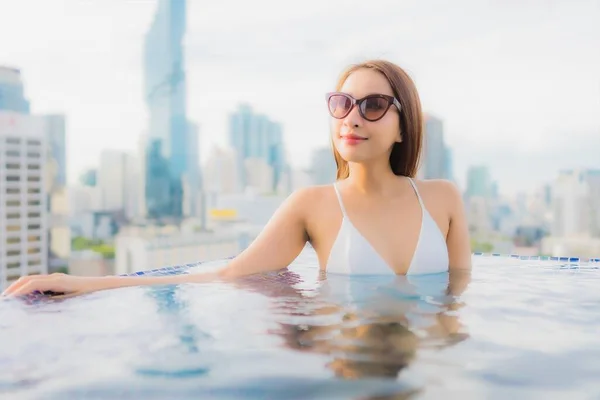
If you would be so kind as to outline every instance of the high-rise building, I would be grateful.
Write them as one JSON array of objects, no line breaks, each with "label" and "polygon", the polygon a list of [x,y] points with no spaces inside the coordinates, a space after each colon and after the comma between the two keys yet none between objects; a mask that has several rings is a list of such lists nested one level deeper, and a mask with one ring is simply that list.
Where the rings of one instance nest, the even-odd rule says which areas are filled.
[{"label": "high-rise building", "polygon": [[188,187],[192,186],[191,181],[185,186],[184,179],[192,180],[199,176],[198,147],[193,138],[197,133],[187,119],[186,102],[186,81],[183,42],[186,29],[186,0],[159,0],[154,18],[145,39],[144,75],[145,79],[145,97],[149,112],[149,129],[144,152],[145,210],[150,218],[166,218],[179,219],[183,217],[184,186]]},{"label": "high-rise building", "polygon": [[588,169],[586,172],[586,180],[589,186],[589,203],[590,214],[589,218],[590,234],[593,237],[600,238],[600,169]]},{"label": "high-rise building", "polygon": [[[189,166],[183,175],[183,180],[184,184],[183,189],[183,198],[184,204],[183,211],[183,215],[187,217],[195,217],[199,216],[201,212],[199,202],[200,198],[199,194],[203,187],[203,181],[200,172],[200,163],[198,151],[189,151],[187,154],[187,165]],[[188,126],[188,133],[187,142],[189,147],[193,149],[198,149],[200,144],[199,133],[199,129],[196,124],[190,123]]]},{"label": "high-rise building", "polygon": [[576,236],[587,237],[600,237],[600,213],[597,208],[600,203],[600,170],[566,170],[561,171],[554,184],[552,192],[553,196],[553,216],[552,235],[556,237],[572,237]]},{"label": "high-rise building", "polygon": [[273,184],[274,180],[274,169],[268,164],[266,160],[259,158],[246,158],[244,161],[244,169],[246,181],[246,189],[254,191],[260,194],[272,193],[274,190]]},{"label": "high-rise building", "polygon": [[[68,232],[68,219],[58,211],[65,208],[59,203],[55,208],[52,201],[62,202],[66,185],[66,136],[65,117],[61,115],[48,115],[41,117],[35,117],[36,130],[41,129],[44,136],[45,149],[46,153],[44,159],[46,164],[43,169],[45,175],[44,179],[45,185],[42,192],[46,200],[45,203],[48,210],[46,232],[48,236],[45,242],[50,244],[46,248],[55,249],[53,241],[65,243],[69,241]],[[30,115],[30,104],[24,95],[24,87],[19,69],[0,67],[0,109],[23,115]],[[53,262],[53,255],[57,252],[51,251],[48,255],[49,264]]]},{"label": "high-rise building", "polygon": [[98,212],[102,210],[102,197],[100,189],[98,186],[79,185],[73,185],[68,188],[67,193],[69,205],[69,209],[68,209],[71,220],[76,220],[83,214],[91,212]]},{"label": "high-rise building", "polygon": [[271,122],[268,125],[268,153],[267,162],[273,170],[273,189],[276,189],[281,183],[286,170],[286,163],[285,148],[283,138],[283,129],[281,123]]},{"label": "high-rise building", "polygon": [[142,211],[140,207],[142,192],[141,187],[143,184],[143,180],[141,177],[141,162],[137,154],[126,153],[124,156],[124,195],[123,199],[124,203],[124,215],[128,220],[132,220],[143,217]]},{"label": "high-rise building", "polygon": [[455,179],[454,175],[453,160],[453,155],[451,147],[445,146],[444,153],[444,166],[445,174],[444,179],[449,179],[447,180],[454,181]]},{"label": "high-rise building", "polygon": [[97,182],[97,170],[91,168],[86,170],[81,174],[79,178],[79,182],[81,185],[93,187],[96,186]]},{"label": "high-rise building", "polygon": [[236,152],[238,159],[238,172],[242,187],[248,185],[247,167],[246,159],[260,159],[272,169],[272,181],[269,185],[273,191],[278,187],[286,168],[285,150],[283,140],[283,130],[281,124],[272,121],[266,116],[254,113],[251,107],[244,103],[230,116],[229,125],[229,139],[230,145]]},{"label": "high-rise building", "polygon": [[48,254],[47,199],[45,191],[47,145],[46,141],[44,121],[42,118],[13,112],[0,111],[0,211],[0,273],[0,286],[4,287],[9,283],[19,277],[35,273],[47,273],[48,268],[47,258]]},{"label": "high-rise building", "polygon": [[53,271],[55,267],[65,266],[70,253],[71,240],[70,231],[70,223],[68,213],[69,204],[66,187],[67,183],[66,170],[66,127],[64,114],[43,115],[47,146],[46,165],[46,184],[45,191],[47,195],[48,217],[48,244],[49,252],[48,256],[49,272]]},{"label": "high-rise building", "polygon": [[498,199],[500,195],[500,191],[498,181],[492,181],[490,185],[490,198],[496,200]]},{"label": "high-rise building", "polygon": [[320,185],[329,184],[335,182],[337,173],[337,166],[332,151],[329,147],[316,149],[312,154],[311,160],[310,173],[313,184]]},{"label": "high-rise building", "polygon": [[65,187],[67,182],[66,171],[66,124],[64,115],[54,114],[56,115],[46,115],[43,117],[45,120],[46,132],[48,147],[48,152],[47,161],[49,165],[48,171],[50,175],[47,180],[48,186],[48,192],[52,192],[55,189],[61,189]]},{"label": "high-rise building", "polygon": [[542,188],[541,190],[542,194],[542,198],[544,206],[548,207],[551,206],[552,202],[552,185],[549,184],[545,184]]},{"label": "high-rise building", "polygon": [[97,187],[100,198],[99,205],[100,210],[104,211],[121,212],[129,219],[133,219],[140,215],[139,208],[139,189],[140,185],[137,184],[140,176],[139,167],[139,163],[136,157],[126,152],[115,150],[105,150],[101,152],[99,166],[97,174]]},{"label": "high-rise building", "polygon": [[0,110],[11,111],[23,114],[29,114],[30,110],[30,106],[29,101],[25,98],[23,85],[20,70],[13,68],[0,66]]},{"label": "high-rise building", "polygon": [[449,149],[445,146],[444,138],[443,121],[431,115],[425,115],[425,124],[423,150],[419,177],[426,179],[451,179],[451,158],[449,153]]},{"label": "high-rise building", "polygon": [[466,197],[476,197],[489,198],[492,194],[492,184],[488,166],[472,166],[468,168],[467,175],[467,180]]},{"label": "high-rise building", "polygon": [[49,209],[48,222],[49,272],[56,263],[56,259],[65,260],[69,258],[71,248],[70,209],[71,205],[69,201],[69,192],[66,186],[54,189],[48,197]]},{"label": "high-rise building", "polygon": [[561,171],[554,182],[550,192],[552,199],[551,235],[542,239],[542,252],[556,256],[598,257],[600,250],[600,213],[598,205],[600,201],[600,170],[577,169]]},{"label": "high-rise building", "polygon": [[210,154],[204,168],[205,175],[204,180],[205,184],[204,188],[206,192],[221,194],[231,194],[240,192],[237,163],[237,157],[235,151],[231,149],[227,149],[215,148]]},{"label": "high-rise building", "polygon": [[121,151],[115,150],[103,150],[100,155],[100,159],[98,171],[98,180],[97,184],[100,191],[101,201],[101,209],[105,211],[113,211],[124,210],[126,201],[125,202],[127,185],[126,178],[126,160],[127,154]]},{"label": "high-rise building", "polygon": [[470,166],[467,171],[467,178],[465,196],[465,203],[470,232],[475,234],[489,232],[495,225],[498,226],[500,222],[494,221],[493,192],[493,187],[487,166]]}]

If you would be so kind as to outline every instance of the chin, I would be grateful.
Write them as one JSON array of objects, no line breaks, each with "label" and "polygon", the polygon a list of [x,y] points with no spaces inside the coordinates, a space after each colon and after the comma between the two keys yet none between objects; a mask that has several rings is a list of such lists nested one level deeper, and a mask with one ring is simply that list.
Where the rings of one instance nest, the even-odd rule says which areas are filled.
[{"label": "chin", "polygon": [[373,158],[373,157],[365,154],[361,154],[362,152],[344,149],[344,151],[338,151],[340,155],[346,162],[350,162],[359,163],[367,161]]}]

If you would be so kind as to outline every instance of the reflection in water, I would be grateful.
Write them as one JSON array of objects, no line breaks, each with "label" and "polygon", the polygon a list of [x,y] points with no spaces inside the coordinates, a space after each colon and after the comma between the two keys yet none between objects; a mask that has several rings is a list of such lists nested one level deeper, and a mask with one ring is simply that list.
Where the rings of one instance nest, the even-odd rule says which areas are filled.
[{"label": "reflection in water", "polygon": [[159,286],[151,286],[144,288],[149,297],[156,303],[158,316],[165,321],[160,325],[170,327],[169,333],[175,336],[179,351],[174,352],[170,340],[168,345],[160,351],[155,351],[147,354],[150,358],[148,362],[144,363],[136,368],[136,372],[141,375],[183,378],[206,375],[210,372],[210,367],[202,357],[199,343],[212,338],[207,333],[199,329],[197,325],[191,320],[189,304],[181,295],[181,287],[176,285],[164,285]]},{"label": "reflection in water", "polygon": [[[393,380],[416,359],[421,351],[447,348],[467,339],[457,311],[464,306],[459,297],[470,281],[470,274],[465,272],[411,277],[402,276],[386,277],[358,277],[320,274],[317,279],[306,271],[279,271],[240,279],[234,283],[234,287],[267,296],[270,300],[267,314],[271,329],[265,328],[264,335],[280,337],[284,350],[324,356],[324,364],[336,377],[346,380],[369,378]],[[155,352],[147,367],[137,368],[137,372],[144,375],[180,377],[203,376],[210,372],[212,361],[201,350],[211,348],[211,336],[203,331],[189,313],[189,307],[178,292],[183,288],[179,286],[148,287],[147,292],[157,304],[159,316],[176,336],[181,350],[177,352],[173,365]],[[405,387],[392,396],[380,398],[410,398],[420,389]]]},{"label": "reflection in water", "polygon": [[328,354],[332,355],[333,359],[327,366],[335,372],[336,376],[346,378],[379,377],[396,377],[399,371],[406,366],[415,356],[417,341],[416,335],[409,330],[404,321],[379,321],[361,322],[358,314],[352,313],[346,313],[340,323],[323,326],[305,326],[282,324],[280,332],[284,337],[288,346],[296,350]]},{"label": "reflection in water", "polygon": [[167,286],[159,286],[146,288],[150,297],[156,302],[160,318],[167,318],[170,322],[164,326],[172,326],[180,342],[189,353],[198,353],[198,348],[197,343],[199,339],[206,337],[206,334],[199,331],[195,325],[189,319],[189,308],[187,302],[177,295],[180,287],[173,285]]},{"label": "reflection in water", "polygon": [[435,399],[454,398],[544,398],[551,397],[578,398],[598,395],[599,347],[597,302],[600,279],[596,266],[567,270],[553,263],[530,264],[475,257],[474,277],[464,295],[460,295],[470,279],[451,277],[350,278],[331,275],[315,280],[317,266],[295,263],[289,271],[229,284],[184,285],[104,291],[66,300],[47,299],[32,306],[16,299],[0,303],[0,358],[0,398],[129,399],[322,399],[392,399],[418,397]]},{"label": "reflection in water", "polygon": [[245,279],[240,286],[275,298],[273,313],[279,316],[277,323],[278,327],[268,333],[279,335],[287,348],[302,352],[322,354],[330,357],[327,367],[338,377],[346,379],[369,378],[394,378],[416,358],[419,348],[443,348],[457,344],[468,338],[456,312],[464,305],[459,297],[466,288],[470,280],[470,272],[436,274],[413,277],[402,276],[388,277],[358,277],[320,274],[318,289],[302,289],[303,278],[293,272],[287,271],[261,278]]}]

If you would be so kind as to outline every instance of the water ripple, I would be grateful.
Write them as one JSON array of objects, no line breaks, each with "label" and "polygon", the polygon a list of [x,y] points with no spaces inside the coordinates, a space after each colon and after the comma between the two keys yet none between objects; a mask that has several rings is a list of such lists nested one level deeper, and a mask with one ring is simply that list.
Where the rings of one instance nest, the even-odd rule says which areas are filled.
[{"label": "water ripple", "polygon": [[[600,371],[600,338],[597,334],[600,274],[596,268],[476,256],[473,274],[439,274],[417,277],[359,277],[325,276],[315,268],[314,253],[301,256],[288,270],[246,278],[231,284],[178,285],[119,289],[63,300],[35,299],[0,301],[0,395],[9,398],[105,399],[110,398],[186,399],[191,398],[248,399],[377,399],[466,397],[471,398],[591,398],[600,393],[595,382]],[[191,272],[205,268],[199,264]]]}]

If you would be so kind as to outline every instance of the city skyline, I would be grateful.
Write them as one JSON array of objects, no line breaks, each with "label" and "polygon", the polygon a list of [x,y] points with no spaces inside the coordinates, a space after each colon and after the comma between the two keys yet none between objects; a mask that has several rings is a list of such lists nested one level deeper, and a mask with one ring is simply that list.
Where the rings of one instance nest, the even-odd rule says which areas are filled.
[{"label": "city skyline", "polygon": [[185,49],[183,45],[186,33],[187,9],[187,0],[159,0],[154,18],[144,39],[144,56],[143,60],[144,82],[144,94],[149,116],[148,129],[142,156],[144,175],[144,213],[153,218],[182,218],[186,212],[184,205],[186,201],[190,206],[187,212],[196,214],[196,198],[200,185],[198,129],[187,117],[187,81],[185,68]]},{"label": "city skyline", "polygon": [[[406,68],[418,84],[425,110],[444,121],[446,141],[453,154],[455,175],[463,185],[468,165],[487,164],[501,191],[520,190],[552,179],[561,168],[598,167],[596,154],[600,146],[600,55],[597,51],[600,9],[592,0],[574,3],[482,4],[465,0],[462,8],[434,2],[425,6],[413,1],[399,6],[389,1],[376,9],[359,4],[341,9],[335,1],[323,6],[311,1],[301,7],[286,7],[265,1],[251,4],[230,1],[204,8],[190,2],[186,44],[189,118],[200,124],[203,162],[214,144],[227,144],[227,116],[243,101],[282,123],[292,166],[308,168],[312,151],[328,144],[328,118],[321,94],[332,87],[338,74],[347,63],[373,57],[386,57]],[[156,11],[154,3],[90,2],[62,1],[61,6],[28,0],[5,6],[10,11],[0,16],[0,64],[22,69],[26,95],[35,114],[65,113],[68,123],[68,178],[71,183],[107,148],[135,151],[141,134],[145,133],[148,117],[143,98],[143,38]],[[271,7],[274,13],[260,14],[252,24],[245,19],[251,7]],[[461,9],[467,7],[481,18],[467,19]],[[294,107],[281,99],[281,93],[291,93]],[[361,31],[347,21],[365,20]],[[47,40],[40,40],[33,32],[48,32]],[[57,21],[62,21],[54,30],[42,28]],[[349,33],[330,36],[330,31]]]}]

